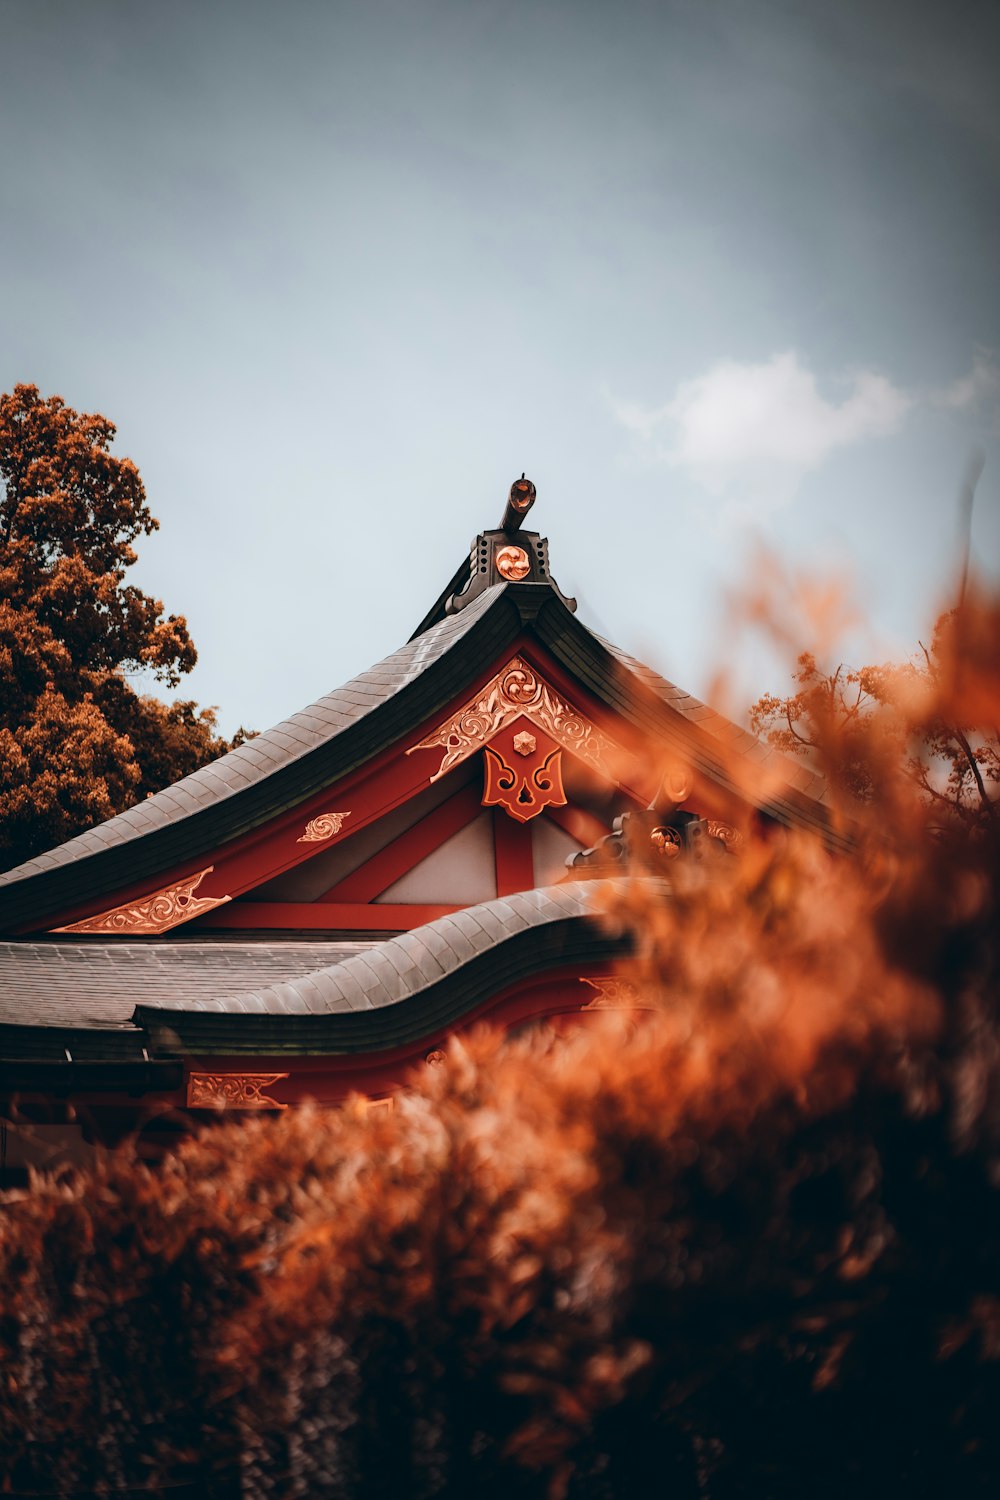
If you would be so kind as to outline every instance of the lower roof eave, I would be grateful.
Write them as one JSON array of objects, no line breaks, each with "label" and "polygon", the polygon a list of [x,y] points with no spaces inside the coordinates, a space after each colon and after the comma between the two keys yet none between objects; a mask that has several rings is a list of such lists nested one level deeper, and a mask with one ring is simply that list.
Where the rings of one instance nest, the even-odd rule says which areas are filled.
[{"label": "lower roof eave", "polygon": [[0,1058],[0,1095],[42,1093],[59,1097],[84,1093],[126,1095],[130,1097],[175,1092],[182,1086],[185,1064],[178,1058],[104,1059]]},{"label": "lower roof eave", "polygon": [[194,1055],[334,1055],[387,1050],[436,1036],[473,1015],[487,1013],[493,1000],[514,987],[573,966],[601,964],[630,952],[630,934],[612,932],[595,917],[595,900],[603,882],[570,882],[496,898],[446,915],[333,966],[282,984],[212,1001],[163,1000],[137,1007],[132,1020],[150,1039],[154,1050]]},{"label": "lower roof eave", "polygon": [[155,1051],[165,1046],[189,1056],[329,1057],[381,1052],[433,1039],[481,1013],[487,1021],[491,1001],[525,981],[540,979],[583,964],[597,966],[627,955],[632,949],[628,937],[612,937],[580,918],[546,928],[543,940],[536,933],[481,955],[422,991],[384,1007],[318,1014],[243,1012],[167,1012],[138,1007],[136,1017],[148,1034]]}]

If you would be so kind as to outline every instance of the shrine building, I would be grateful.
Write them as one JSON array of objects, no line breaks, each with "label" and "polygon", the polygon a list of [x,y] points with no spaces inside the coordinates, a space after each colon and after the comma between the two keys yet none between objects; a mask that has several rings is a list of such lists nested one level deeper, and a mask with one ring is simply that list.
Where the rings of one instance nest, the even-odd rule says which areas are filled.
[{"label": "shrine building", "polygon": [[286,721],[125,812],[0,876],[0,1185],[20,1180],[27,1166],[80,1158],[133,1132],[150,1155],[216,1109],[280,1110],[311,1100],[334,1106],[356,1093],[385,1106],[414,1070],[432,1064],[449,1034],[486,1020],[511,1029],[530,1023],[576,1024],[597,1010],[639,1003],[621,970],[628,946],[589,916],[595,878],[622,871],[630,846],[658,856],[665,874],[676,857],[736,858],[749,828],[812,827],[833,843],[821,781],[589,630],[551,576],[547,540],[524,526],[536,492],[524,478],[513,485],[499,527],[483,532],[405,646]]}]

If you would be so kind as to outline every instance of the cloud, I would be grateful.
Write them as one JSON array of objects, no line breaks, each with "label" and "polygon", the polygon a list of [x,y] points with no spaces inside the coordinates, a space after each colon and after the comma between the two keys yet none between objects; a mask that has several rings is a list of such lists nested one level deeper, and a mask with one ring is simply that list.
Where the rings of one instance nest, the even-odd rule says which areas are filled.
[{"label": "cloud", "polygon": [[815,375],[801,364],[795,351],[784,351],[758,364],[722,361],[700,376],[680,384],[671,400],[655,410],[612,400],[616,418],[659,458],[684,471],[703,489],[725,501],[728,514],[748,513],[759,517],[792,500],[806,474],[819,468],[836,450],[899,430],[915,400],[874,370],[857,372],[837,399],[829,399],[819,391]]},{"label": "cloud", "polygon": [[948,410],[965,410],[984,414],[995,422],[1000,404],[1000,370],[989,353],[984,350],[977,350],[970,373],[937,392],[931,398],[932,404]]}]

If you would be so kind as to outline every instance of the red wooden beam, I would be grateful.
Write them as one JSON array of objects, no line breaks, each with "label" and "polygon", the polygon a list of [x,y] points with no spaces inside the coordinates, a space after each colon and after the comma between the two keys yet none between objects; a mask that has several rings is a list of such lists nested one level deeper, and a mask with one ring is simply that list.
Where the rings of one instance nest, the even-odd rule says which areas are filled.
[{"label": "red wooden beam", "polygon": [[481,796],[477,785],[461,787],[453,796],[432,811],[317,899],[321,902],[370,902],[482,812]]},{"label": "red wooden beam", "polygon": [[499,807],[494,812],[494,838],[497,890],[498,897],[534,888],[534,874],[531,823],[518,823]]},{"label": "red wooden beam", "polygon": [[239,900],[222,906],[187,924],[185,930],[244,930],[248,929],[399,932],[408,931],[462,908],[449,905],[330,903],[265,903]]}]

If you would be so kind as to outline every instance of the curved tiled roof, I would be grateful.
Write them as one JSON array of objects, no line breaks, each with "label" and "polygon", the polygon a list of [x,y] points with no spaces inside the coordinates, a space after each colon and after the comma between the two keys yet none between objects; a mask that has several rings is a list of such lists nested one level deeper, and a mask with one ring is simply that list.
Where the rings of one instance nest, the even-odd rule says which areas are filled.
[{"label": "curved tiled roof", "polygon": [[495,586],[467,610],[446,620],[339,688],[333,690],[302,711],[123,812],[52,849],[0,875],[0,888],[127,842],[190,816],[207,805],[220,803],[322,745],[372,711],[418,677],[471,628],[505,586]]},{"label": "curved tiled roof", "polygon": [[[121,814],[0,876],[0,931],[14,929],[79,904],[82,892],[97,897],[158,876],[261,826],[359,766],[460,693],[468,681],[469,659],[490,659],[518,636],[527,599],[510,600],[510,585],[496,585],[459,614],[444,621],[304,711]],[[540,584],[533,591],[546,597],[552,591]]]},{"label": "curved tiled roof", "polygon": [[[758,742],[753,736],[584,627],[548,583],[495,584],[458,613],[433,625],[385,660],[289,720],[107,822],[0,876],[0,930],[36,923],[79,903],[83,891],[97,898],[193,862],[306,800],[365,762],[454,699],[482,669],[528,630],[598,699],[667,746],[672,745],[705,775],[736,794],[757,799],[780,821],[810,825],[835,841],[844,841],[829,831],[822,778]],[[746,771],[767,771],[766,791],[755,793]]]},{"label": "curved tiled roof", "polygon": [[191,1053],[255,1052],[264,1055],[366,1051],[392,1047],[442,1031],[490,997],[523,978],[586,959],[595,963],[629,950],[628,939],[608,933],[592,920],[595,883],[581,882],[527,891],[465,908],[306,975],[233,995],[210,999],[191,996],[161,997],[138,1007],[135,1017],[155,1041],[165,1039]]},{"label": "curved tiled roof", "polygon": [[135,1007],[181,996],[197,1003],[243,993],[265,985],[281,984],[336,965],[379,942],[283,938],[275,933],[264,940],[241,938],[200,940],[191,938],[144,941],[79,939],[0,941],[0,1025],[29,1025],[35,1027],[132,1027]]},{"label": "curved tiled roof", "polygon": [[402,1002],[432,985],[487,949],[493,949],[515,934],[559,920],[587,917],[592,908],[592,888],[589,882],[540,888],[491,900],[442,917],[316,970],[276,983],[235,994],[206,997],[162,994],[158,999],[143,1002],[146,1009],[227,1013],[328,1014],[382,1008]]},{"label": "curved tiled roof", "polygon": [[0,943],[0,1057],[61,1057],[67,1045],[74,1057],[140,1055],[143,1043],[153,1052],[330,1053],[386,1047],[443,1029],[513,982],[586,957],[594,961],[626,951],[627,941],[607,934],[591,920],[595,882],[575,882],[492,899],[387,940],[325,941],[299,939],[99,941],[85,939]]}]

